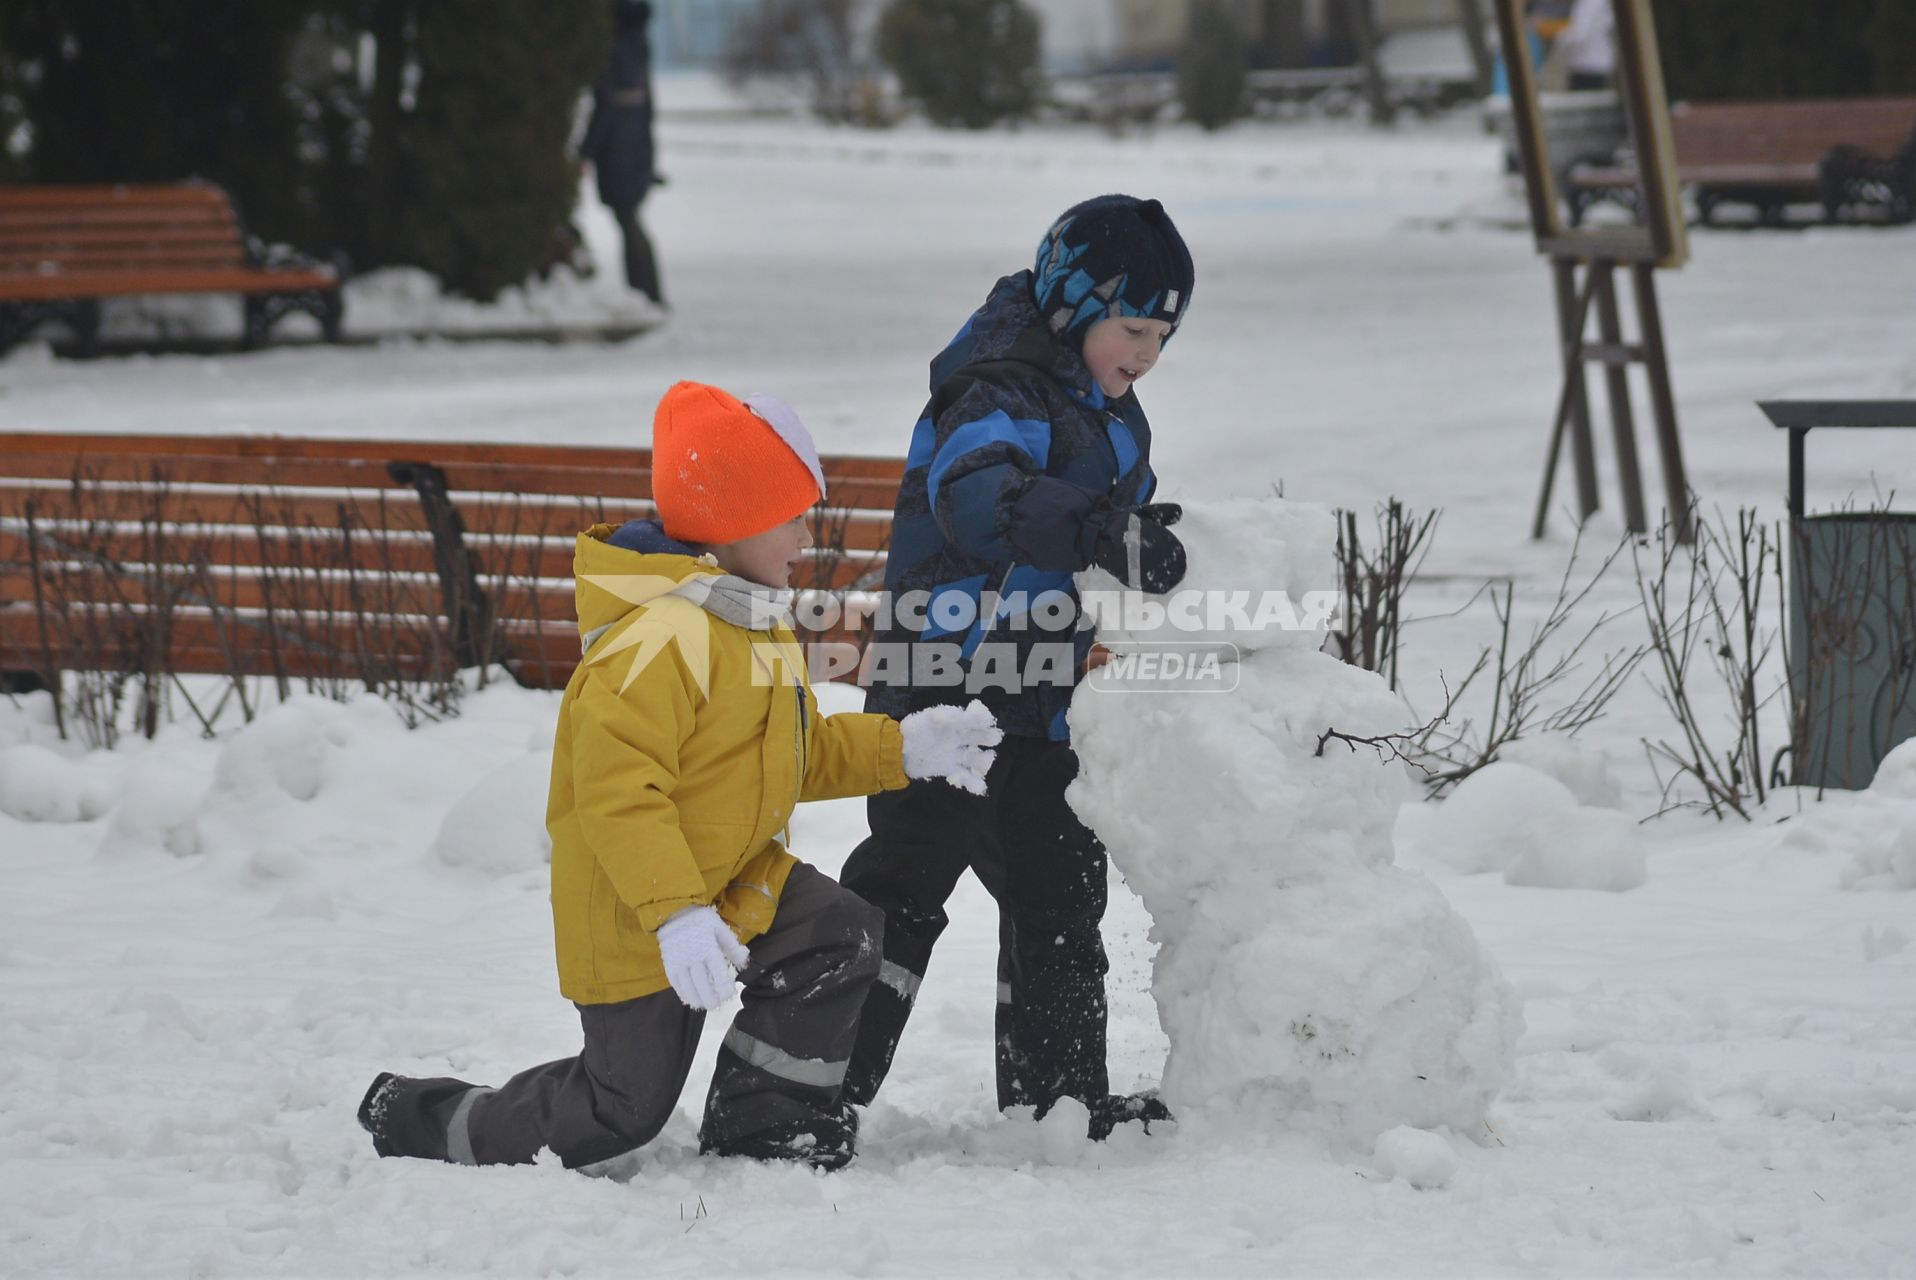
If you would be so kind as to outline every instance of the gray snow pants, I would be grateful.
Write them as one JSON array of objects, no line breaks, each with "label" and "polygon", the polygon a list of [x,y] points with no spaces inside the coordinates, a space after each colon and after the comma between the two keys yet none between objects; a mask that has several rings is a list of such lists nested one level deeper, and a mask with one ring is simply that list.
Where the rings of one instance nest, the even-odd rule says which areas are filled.
[{"label": "gray snow pants", "polygon": [[[809,865],[794,867],[769,931],[751,942],[751,964],[740,975],[743,1005],[721,1047],[705,1107],[700,1146],[707,1150],[753,1152],[763,1135],[836,1129],[846,1122],[839,1101],[861,1006],[881,966],[883,914]],[[705,1018],[669,989],[627,1002],[578,1006],[585,1034],[582,1054],[526,1070],[495,1089],[447,1078],[403,1079],[384,1108],[384,1137],[390,1153],[482,1165],[529,1163],[542,1148],[551,1148],[568,1168],[594,1164],[634,1151],[656,1137],[669,1119],[684,1086]]]}]

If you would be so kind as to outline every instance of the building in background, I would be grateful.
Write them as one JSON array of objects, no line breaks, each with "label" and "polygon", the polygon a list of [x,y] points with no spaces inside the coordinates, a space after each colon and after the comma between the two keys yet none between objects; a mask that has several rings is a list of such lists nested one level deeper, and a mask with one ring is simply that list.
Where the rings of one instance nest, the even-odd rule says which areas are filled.
[{"label": "building in background", "polygon": [[[1024,0],[1044,21],[1044,67],[1054,75],[1071,75],[1113,69],[1169,69],[1183,39],[1192,0]],[[1254,64],[1269,67],[1348,65],[1357,57],[1345,0],[1239,0],[1254,49]],[[762,0],[657,0],[654,34],[655,62],[659,70],[716,69],[733,23],[757,9]],[[1379,31],[1390,37],[1455,30],[1459,21],[1458,0],[1370,0]],[[867,30],[886,0],[862,0],[872,12],[864,16]]]},{"label": "building in background", "polygon": [[760,0],[656,0],[652,35],[655,69],[661,71],[696,69],[713,70],[718,68],[733,24],[759,7]]},{"label": "building in background", "polygon": [[[1340,66],[1353,63],[1357,56],[1347,0],[1239,0],[1246,30],[1253,42],[1255,65],[1267,67]],[[1086,0],[1111,12],[1116,28],[1105,65],[1136,68],[1167,68],[1182,42],[1193,0]],[[1460,13],[1456,0],[1369,0],[1376,29],[1387,37],[1458,29]],[[1047,31],[1047,60],[1058,59]]]}]

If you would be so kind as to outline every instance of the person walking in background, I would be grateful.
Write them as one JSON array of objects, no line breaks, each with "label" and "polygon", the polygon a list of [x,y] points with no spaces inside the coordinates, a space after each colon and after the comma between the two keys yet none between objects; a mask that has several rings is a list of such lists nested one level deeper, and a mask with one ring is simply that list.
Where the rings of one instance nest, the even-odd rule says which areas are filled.
[{"label": "person walking in background", "polygon": [[624,240],[626,278],[629,286],[662,306],[664,302],[655,253],[639,217],[642,202],[655,181],[649,28],[653,8],[649,0],[611,0],[615,36],[609,66],[594,87],[592,113],[580,150],[581,158],[592,163],[599,197],[616,218]]},{"label": "person walking in background", "polygon": [[1613,86],[1616,62],[1613,0],[1575,0],[1567,27],[1559,38],[1568,74],[1568,86],[1572,91],[1608,89]]}]

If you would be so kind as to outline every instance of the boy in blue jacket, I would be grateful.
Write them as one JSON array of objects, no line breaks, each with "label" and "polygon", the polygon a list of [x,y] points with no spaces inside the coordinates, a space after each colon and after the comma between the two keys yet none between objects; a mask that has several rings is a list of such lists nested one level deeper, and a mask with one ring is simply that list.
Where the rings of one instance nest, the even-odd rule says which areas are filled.
[{"label": "boy in blue jacket", "polygon": [[1074,573],[1096,564],[1134,588],[1168,592],[1184,575],[1184,550],[1169,528],[1181,512],[1172,504],[1151,504],[1150,428],[1132,386],[1152,369],[1189,307],[1195,271],[1180,234],[1158,201],[1109,194],[1073,206],[1045,234],[1032,269],[1004,277],[931,366],[931,397],[914,430],[895,512],[886,576],[894,618],[876,637],[882,654],[911,660],[875,663],[866,708],[900,717],[927,706],[983,698],[1005,732],[984,797],[918,784],[868,800],[869,836],[843,866],[842,884],[885,912],[884,964],[866,998],[843,1097],[868,1105],[886,1076],[960,875],[970,867],[999,904],[997,1095],[1000,1108],[1031,1105],[1040,1116],[1064,1095],[1085,1103],[1099,1139],[1123,1120],[1168,1118],[1155,1096],[1113,1097],[1108,1087],[1102,917],[1106,903],[1106,850],[1066,804],[1065,789],[1078,771],[1065,716],[1092,649],[1092,631],[1078,626]]}]

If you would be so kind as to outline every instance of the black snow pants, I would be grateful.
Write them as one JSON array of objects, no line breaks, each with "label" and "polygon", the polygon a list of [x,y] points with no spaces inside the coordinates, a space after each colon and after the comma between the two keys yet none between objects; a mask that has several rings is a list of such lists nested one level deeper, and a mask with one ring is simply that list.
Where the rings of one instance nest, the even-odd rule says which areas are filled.
[{"label": "black snow pants", "polygon": [[1041,1113],[1061,1096],[1072,1096],[1095,1108],[1107,1098],[1105,956],[1100,928],[1107,901],[1106,851],[1093,832],[1076,818],[1063,796],[1079,765],[1069,744],[1009,735],[1000,746],[982,798],[937,781],[922,781],[868,799],[870,835],[851,855],[840,874],[843,885],[885,912],[883,968],[866,997],[845,1090],[845,1100],[864,1106],[874,1098],[891,1064],[936,941],[948,922],[944,906],[966,868],[972,869],[1000,907],[996,1032],[997,1097],[1000,1108],[1031,1104]]},{"label": "black snow pants", "polygon": [[[806,1140],[850,1144],[849,1113],[839,1102],[860,1005],[880,966],[880,913],[807,864],[793,868],[770,930],[750,943],[751,963],[741,974],[743,1006],[723,1042],[705,1105],[700,1147],[715,1152],[804,1158]],[[669,989],[622,1003],[578,1006],[584,1030],[584,1052],[519,1073],[495,1090],[448,1078],[401,1080],[385,1100],[382,1122],[387,1153],[483,1165],[529,1163],[543,1147],[553,1150],[568,1168],[594,1164],[634,1151],[658,1135],[674,1110],[689,1071],[705,1015],[689,1008]]]}]

